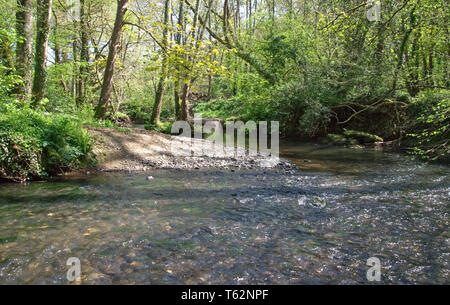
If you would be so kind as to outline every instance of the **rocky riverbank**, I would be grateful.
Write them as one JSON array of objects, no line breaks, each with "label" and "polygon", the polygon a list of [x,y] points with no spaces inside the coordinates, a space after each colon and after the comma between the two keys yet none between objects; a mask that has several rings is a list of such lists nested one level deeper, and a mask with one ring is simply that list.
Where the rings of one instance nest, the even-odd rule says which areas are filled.
[{"label": "rocky riverbank", "polygon": [[242,157],[236,157],[222,156],[218,157],[203,155],[197,151],[210,144],[208,140],[193,139],[192,151],[194,152],[194,156],[176,156],[171,151],[174,141],[179,142],[179,137],[164,134],[153,131],[149,131],[140,129],[131,129],[126,132],[105,128],[99,128],[89,127],[88,131],[95,141],[93,150],[96,155],[99,162],[97,170],[105,172],[125,171],[132,172],[139,172],[162,168],[173,169],[191,169],[214,168],[235,170],[238,169],[271,168],[284,169],[291,169],[295,166],[286,160],[271,157],[263,156],[259,154],[252,156],[248,154]]}]

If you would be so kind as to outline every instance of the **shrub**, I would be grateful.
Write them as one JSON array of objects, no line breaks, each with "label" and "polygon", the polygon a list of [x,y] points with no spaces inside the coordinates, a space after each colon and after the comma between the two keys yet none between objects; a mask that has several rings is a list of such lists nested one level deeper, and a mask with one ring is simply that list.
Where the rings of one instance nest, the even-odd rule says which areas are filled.
[{"label": "shrub", "polygon": [[300,82],[292,81],[277,88],[272,95],[272,107],[277,114],[278,119],[282,122],[282,127],[287,134],[296,132],[303,136],[314,137],[326,134],[326,130],[330,120],[331,112],[325,103],[326,95],[322,95],[325,90],[320,90],[313,85],[301,85]]},{"label": "shrub", "polygon": [[429,90],[420,93],[414,100],[411,109],[413,116],[417,118],[411,133],[407,135],[414,140],[414,148],[413,153],[425,159],[430,160],[444,159],[450,157],[450,147],[449,143],[450,135],[450,95],[448,90]]},{"label": "shrub", "polygon": [[128,115],[124,113],[120,112],[117,112],[113,114],[107,114],[107,118],[114,124],[117,126],[126,128],[131,127],[132,127],[132,122]]},{"label": "shrub", "polygon": [[20,77],[12,73],[10,73],[10,69],[7,68],[1,64],[0,65],[0,104],[8,102],[10,102],[14,99],[10,96],[14,88],[18,85],[22,83]]},{"label": "shrub", "polygon": [[134,121],[139,122],[143,122],[147,120],[150,116],[152,112],[153,104],[148,102],[146,98],[137,97],[123,102],[121,106],[121,110],[125,113]]},{"label": "shrub", "polygon": [[322,134],[326,132],[327,127],[330,121],[330,110],[319,102],[314,100],[309,101],[305,101],[304,106],[305,107],[304,112],[299,121],[299,132],[306,135],[310,137],[314,137]]},{"label": "shrub", "polygon": [[212,100],[205,102],[198,103],[194,105],[194,113],[201,113],[203,118],[222,118],[228,121],[231,117],[235,118],[238,113],[240,112],[242,104],[238,103],[234,97],[230,99],[220,99]]},{"label": "shrub", "polygon": [[34,178],[41,178],[67,170],[78,168],[79,166],[92,164],[96,159],[91,151],[92,146],[90,137],[82,128],[81,121],[73,116],[57,114],[48,114],[27,108],[21,109],[11,108],[8,112],[0,112],[0,178],[15,181],[23,181]]},{"label": "shrub", "polygon": [[173,123],[171,122],[160,122],[157,126],[153,124],[146,124],[145,127],[146,130],[152,130],[163,133],[167,134],[171,134],[172,126]]},{"label": "shrub", "polygon": [[19,181],[23,181],[30,177],[37,177],[45,175],[40,162],[42,154],[42,150],[38,149],[39,145],[37,139],[28,135],[24,134],[11,133],[11,134],[1,131],[0,134],[0,178],[10,180]]}]

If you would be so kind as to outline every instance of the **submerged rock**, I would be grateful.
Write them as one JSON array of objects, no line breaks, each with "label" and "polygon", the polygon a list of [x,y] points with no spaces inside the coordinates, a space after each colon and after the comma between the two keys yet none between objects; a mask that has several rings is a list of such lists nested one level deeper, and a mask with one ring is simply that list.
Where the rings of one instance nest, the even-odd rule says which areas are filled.
[{"label": "submerged rock", "polygon": [[322,198],[317,196],[315,196],[311,198],[306,202],[309,204],[315,207],[323,208],[326,207],[326,203],[325,199]]}]

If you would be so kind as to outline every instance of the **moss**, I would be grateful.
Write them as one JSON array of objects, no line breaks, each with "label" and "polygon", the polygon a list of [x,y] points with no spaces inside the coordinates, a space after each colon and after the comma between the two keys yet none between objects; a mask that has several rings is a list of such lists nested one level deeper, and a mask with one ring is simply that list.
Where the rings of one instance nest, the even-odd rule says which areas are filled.
[{"label": "moss", "polygon": [[360,147],[359,144],[379,142],[383,142],[382,138],[368,133],[350,130],[346,130],[343,134],[329,134],[321,140],[323,144],[340,145],[352,147]]},{"label": "moss", "polygon": [[352,130],[346,130],[345,129],[344,134],[347,138],[354,139],[360,142],[361,143],[366,143],[383,142],[384,140],[380,137],[379,136],[364,132]]},{"label": "moss", "polygon": [[9,237],[0,237],[0,244],[10,243],[11,242],[15,242],[17,240],[17,236],[13,236]]},{"label": "moss", "polygon": [[228,123],[233,123],[237,121],[238,121],[242,120],[237,116],[230,116],[226,118],[225,124]]}]

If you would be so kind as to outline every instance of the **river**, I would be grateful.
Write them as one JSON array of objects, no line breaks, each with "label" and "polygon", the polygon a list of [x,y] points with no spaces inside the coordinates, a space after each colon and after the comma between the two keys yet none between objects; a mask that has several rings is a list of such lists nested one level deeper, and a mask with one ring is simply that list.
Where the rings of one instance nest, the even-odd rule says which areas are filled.
[{"label": "river", "polygon": [[381,284],[446,284],[450,283],[449,268],[450,243],[449,228],[450,166],[439,164],[427,164],[412,160],[409,156],[364,149],[328,147],[312,144],[284,143],[281,150],[283,156],[298,164],[298,171],[255,170],[155,170],[150,173],[154,179],[146,180],[149,173],[141,174],[121,173],[59,179],[53,181],[0,185],[0,284],[66,284],[67,260],[71,257],[80,258],[82,284],[373,284],[367,280],[367,259],[377,257],[381,263]]}]

